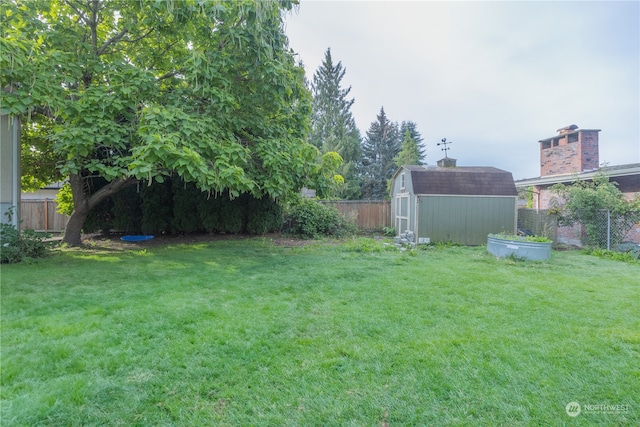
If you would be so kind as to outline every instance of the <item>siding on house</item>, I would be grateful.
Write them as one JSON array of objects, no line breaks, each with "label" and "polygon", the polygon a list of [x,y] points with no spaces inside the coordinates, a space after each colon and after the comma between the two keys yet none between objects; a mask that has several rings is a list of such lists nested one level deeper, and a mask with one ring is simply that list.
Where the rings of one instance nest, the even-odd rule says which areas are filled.
[{"label": "siding on house", "polygon": [[[20,123],[17,117],[13,117],[0,111],[0,223],[9,223],[16,227],[19,225],[20,209]],[[8,212],[13,212],[9,220]]]}]

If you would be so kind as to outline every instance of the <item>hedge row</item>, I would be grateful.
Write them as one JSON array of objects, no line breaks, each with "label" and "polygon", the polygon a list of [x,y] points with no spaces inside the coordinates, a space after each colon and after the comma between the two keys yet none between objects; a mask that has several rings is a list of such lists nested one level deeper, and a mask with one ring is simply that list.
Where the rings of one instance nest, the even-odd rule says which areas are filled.
[{"label": "hedge row", "polygon": [[186,183],[180,179],[168,179],[161,183],[155,183],[150,186],[128,187],[103,202],[91,212],[85,224],[84,231],[88,232],[116,230],[130,234],[138,233],[149,234],[182,234],[199,232],[264,234],[269,232],[281,230],[283,222],[283,211],[280,205],[268,197],[258,199],[246,194],[234,199],[225,194],[215,196],[199,190],[192,183]]}]

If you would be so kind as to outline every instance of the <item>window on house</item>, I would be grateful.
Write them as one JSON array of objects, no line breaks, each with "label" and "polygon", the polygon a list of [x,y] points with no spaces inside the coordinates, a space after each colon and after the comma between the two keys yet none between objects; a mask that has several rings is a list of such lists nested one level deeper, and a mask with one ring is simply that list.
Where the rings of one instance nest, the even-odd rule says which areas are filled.
[{"label": "window on house", "polygon": [[573,134],[568,135],[568,143],[578,142],[578,133],[575,133]]},{"label": "window on house", "polygon": [[401,176],[401,190],[405,190],[405,173],[402,173]]},{"label": "window on house", "polygon": [[542,141],[542,149],[547,149],[551,148],[551,141]]},{"label": "window on house", "polygon": [[559,145],[559,139],[556,138],[552,140],[552,144],[554,148],[555,147]]}]

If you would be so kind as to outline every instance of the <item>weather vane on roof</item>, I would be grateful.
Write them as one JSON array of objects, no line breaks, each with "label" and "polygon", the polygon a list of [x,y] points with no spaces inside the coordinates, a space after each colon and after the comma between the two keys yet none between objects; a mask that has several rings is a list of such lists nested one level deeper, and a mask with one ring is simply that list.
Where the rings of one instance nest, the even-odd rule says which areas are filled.
[{"label": "weather vane on roof", "polygon": [[445,145],[443,146],[445,147],[440,149],[445,152],[445,158],[448,157],[447,152],[451,148],[447,147],[447,144],[452,144],[452,142],[451,141],[447,142],[446,138],[442,138],[441,142],[436,144],[438,145],[436,146]]}]

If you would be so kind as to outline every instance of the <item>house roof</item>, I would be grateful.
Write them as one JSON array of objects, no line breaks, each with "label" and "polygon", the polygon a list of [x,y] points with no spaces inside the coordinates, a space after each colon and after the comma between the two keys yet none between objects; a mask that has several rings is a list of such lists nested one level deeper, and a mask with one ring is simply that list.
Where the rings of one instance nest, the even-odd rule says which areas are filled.
[{"label": "house roof", "polygon": [[492,167],[459,167],[415,166],[403,166],[404,169],[410,171],[414,194],[468,195],[517,196],[512,173]]},{"label": "house roof", "polygon": [[516,186],[519,188],[525,188],[534,185],[551,185],[561,183],[569,183],[578,180],[588,180],[593,178],[598,173],[604,173],[611,179],[615,179],[621,177],[632,176],[636,176],[640,175],[640,163],[634,163],[632,164],[618,165],[602,167],[598,169],[569,174],[555,175],[524,179],[516,181]]}]

